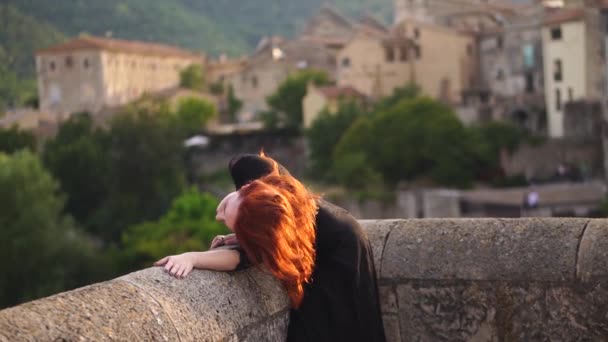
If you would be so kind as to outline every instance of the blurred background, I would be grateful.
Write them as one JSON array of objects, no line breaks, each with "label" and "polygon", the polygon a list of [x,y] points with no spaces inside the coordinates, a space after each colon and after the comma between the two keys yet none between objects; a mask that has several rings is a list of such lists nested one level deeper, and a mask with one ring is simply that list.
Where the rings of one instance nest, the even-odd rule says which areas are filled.
[{"label": "blurred background", "polygon": [[234,188],[226,166],[234,155],[265,150],[316,192],[362,219],[449,217],[496,217],[607,216],[606,189],[608,134],[606,130],[608,3],[603,1],[415,0],[77,0],[1,0],[0,9],[0,308],[108,279],[145,267],[163,256],[207,248],[213,236],[228,232],[213,219],[219,199]]}]

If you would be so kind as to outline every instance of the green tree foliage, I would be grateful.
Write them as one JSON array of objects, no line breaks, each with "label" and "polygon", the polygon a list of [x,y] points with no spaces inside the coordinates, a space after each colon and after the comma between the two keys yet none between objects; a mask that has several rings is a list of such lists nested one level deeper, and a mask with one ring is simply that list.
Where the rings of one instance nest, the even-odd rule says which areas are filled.
[{"label": "green tree foliage", "polygon": [[106,201],[89,226],[109,241],[117,241],[125,228],[139,222],[158,219],[169,206],[173,198],[181,192],[185,184],[185,171],[182,155],[183,151],[182,144],[186,134],[176,126],[173,113],[156,113],[143,109],[133,109],[133,111],[124,113],[115,117],[110,124],[109,130],[104,137],[108,144],[107,161],[109,166],[107,176],[109,180],[106,189],[108,193]]},{"label": "green tree foliage", "polygon": [[235,95],[234,93],[234,89],[231,85],[228,87],[227,100],[228,112],[231,122],[236,122],[238,113],[241,109],[243,104]]},{"label": "green tree foliage", "polygon": [[206,101],[195,97],[188,97],[181,100],[178,105],[177,114],[178,123],[186,133],[193,133],[199,131],[206,125],[209,120],[217,116],[217,114],[214,106]]},{"label": "green tree foliage", "polygon": [[267,98],[267,102],[270,110],[266,115],[266,119],[267,127],[273,128],[272,124],[283,124],[286,128],[293,129],[298,129],[301,127],[303,118],[302,101],[306,94],[308,83],[312,82],[316,85],[325,85],[329,83],[329,76],[324,71],[306,70],[295,73],[289,76],[279,87],[276,92]]},{"label": "green tree foliage", "polygon": [[27,131],[20,130],[17,126],[14,126],[8,129],[0,127],[0,153],[12,153],[22,149],[29,149],[32,151],[36,151],[36,138],[31,132]]},{"label": "green tree foliage", "polygon": [[202,65],[194,64],[189,66],[180,72],[180,86],[184,88],[202,91],[205,85],[205,77]]},{"label": "green tree foliage", "polygon": [[0,3],[0,113],[3,108],[22,105],[37,92],[34,80],[34,54],[36,50],[62,41],[65,37],[50,25],[44,22],[28,16],[9,3]]},{"label": "green tree foliage", "polygon": [[216,235],[228,233],[227,229],[221,224],[215,220],[216,208],[219,203],[216,198],[208,194],[199,192],[195,189],[189,189],[175,199],[167,213],[156,222],[147,222],[132,226],[123,235],[122,239],[127,260],[134,269],[148,266],[154,261],[171,254],[182,253],[188,251],[202,251],[208,249],[212,240]]},{"label": "green tree foliage", "polygon": [[46,21],[68,36],[75,36],[83,32],[102,37],[111,32],[114,37],[166,43],[196,50],[204,50],[211,53],[225,52],[230,53],[239,53],[246,50],[246,46],[234,30],[225,31],[222,26],[217,24],[215,18],[208,15],[208,12],[198,12],[184,6],[176,0],[169,1],[163,0],[122,0],[82,1],[76,4],[72,1],[66,0],[47,1],[43,0],[7,0],[14,6],[36,19]]},{"label": "green tree foliage", "polygon": [[[359,118],[344,135],[338,144],[334,153],[336,161],[353,154],[357,157],[355,165],[365,164],[380,173],[391,185],[403,180],[411,180],[424,176],[428,176],[440,185],[468,187],[473,179],[474,156],[470,148],[467,131],[451,109],[429,98],[417,98],[410,100],[404,100],[388,110],[377,113],[370,117]],[[362,152],[363,156],[356,156]]]},{"label": "green tree foliage", "polygon": [[67,194],[66,210],[82,224],[88,226],[87,219],[94,215],[99,208],[103,206],[107,198],[110,181],[108,177],[110,168],[108,142],[104,133],[94,128],[92,118],[86,113],[74,115],[62,124],[55,138],[46,142],[43,154],[43,159],[46,166],[50,171],[60,182],[62,190]]},{"label": "green tree foliage", "polygon": [[136,107],[118,115],[111,121],[107,130],[94,130],[89,116],[75,116],[62,126],[56,138],[48,142],[43,158],[60,183],[68,198],[68,209],[88,231],[109,243],[118,242],[123,231],[129,226],[140,222],[158,219],[169,206],[173,198],[183,191],[185,183],[185,169],[182,143],[187,135],[175,114],[168,111],[166,106],[159,106],[166,111],[153,112],[149,107],[140,108]]},{"label": "green tree foliage", "polygon": [[96,274],[102,270],[103,265],[97,262],[94,251],[88,239],[75,229],[71,219],[62,214],[63,202],[58,195],[58,183],[43,169],[42,164],[36,156],[27,151],[17,153],[11,156],[0,154],[0,203],[4,203],[0,207],[0,258],[5,261],[0,264],[0,272],[2,276],[0,283],[0,307],[11,306],[27,300],[31,300],[85,284],[96,279]]},{"label": "green tree foliage", "polygon": [[341,103],[336,113],[330,113],[327,109],[323,110],[306,133],[309,143],[312,174],[317,177],[326,177],[331,173],[333,161],[333,151],[342,136],[357,119],[366,115],[365,110],[357,103],[350,101]]},{"label": "green tree foliage", "polygon": [[400,102],[404,100],[413,99],[421,96],[421,89],[416,83],[411,83],[401,87],[396,88],[391,95],[380,100],[375,106],[375,111],[380,111],[387,110],[396,105]]}]

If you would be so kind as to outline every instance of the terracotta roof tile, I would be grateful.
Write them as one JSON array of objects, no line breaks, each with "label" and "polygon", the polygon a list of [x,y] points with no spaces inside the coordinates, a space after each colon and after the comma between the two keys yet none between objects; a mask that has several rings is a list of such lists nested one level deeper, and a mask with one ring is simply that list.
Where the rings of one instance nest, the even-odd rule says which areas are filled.
[{"label": "terracotta roof tile", "polygon": [[566,8],[553,11],[549,12],[545,18],[544,22],[543,22],[545,26],[555,25],[563,23],[572,21],[576,21],[584,18],[585,14],[585,10],[581,8]]},{"label": "terracotta roof tile", "polygon": [[194,53],[183,49],[168,45],[156,43],[151,43],[140,41],[133,41],[95,37],[77,37],[66,42],[43,49],[37,51],[37,55],[46,54],[50,54],[90,49],[117,52],[121,52],[133,54],[152,55],[163,57],[202,58],[202,55],[197,55]]}]

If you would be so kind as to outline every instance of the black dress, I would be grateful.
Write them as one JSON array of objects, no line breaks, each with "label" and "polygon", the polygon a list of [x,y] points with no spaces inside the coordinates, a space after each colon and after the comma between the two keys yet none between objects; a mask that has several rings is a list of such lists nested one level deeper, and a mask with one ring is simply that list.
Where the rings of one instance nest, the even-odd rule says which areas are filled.
[{"label": "black dress", "polygon": [[[299,308],[291,310],[287,341],[367,341],[374,342],[385,341],[372,250],[366,235],[355,218],[346,210],[320,199],[318,213],[316,217],[316,259],[311,283],[306,286],[302,303]],[[230,164],[231,172],[237,188],[247,182],[243,175],[258,177],[256,161],[251,157],[240,159]],[[248,262],[243,251],[239,250],[241,257],[239,268],[247,267]]]}]

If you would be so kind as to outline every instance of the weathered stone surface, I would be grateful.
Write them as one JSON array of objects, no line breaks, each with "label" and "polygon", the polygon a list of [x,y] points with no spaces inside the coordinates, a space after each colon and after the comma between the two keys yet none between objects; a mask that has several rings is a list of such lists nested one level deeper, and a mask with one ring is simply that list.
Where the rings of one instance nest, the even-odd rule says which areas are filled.
[{"label": "weathered stone surface", "polygon": [[171,341],[178,340],[177,332],[170,318],[153,298],[133,285],[117,280],[86,287],[29,303],[0,312],[0,335],[8,341],[108,341],[116,340],[133,341],[140,340]]},{"label": "weathered stone surface", "polygon": [[605,341],[608,337],[608,293],[605,286],[597,286],[551,287],[544,284],[534,284],[523,286],[511,286],[503,288],[502,300],[498,302],[500,310],[504,312],[508,311],[509,315],[500,318],[498,323],[502,325],[501,334],[504,340],[523,341]]},{"label": "weathered stone surface", "polygon": [[[177,279],[164,272],[163,268],[155,268],[130,274],[119,279],[138,286],[157,300],[171,318],[182,340],[219,340],[225,338],[231,332],[237,331],[262,320],[274,312],[268,312],[261,294],[257,293],[257,285],[247,272],[238,272],[231,274],[220,272],[200,271],[196,270],[192,272],[186,280]],[[271,289],[266,285],[266,290],[280,293],[281,289],[279,283],[274,283]]]},{"label": "weathered stone surface", "polygon": [[400,323],[400,331],[404,341],[498,341],[495,326],[495,298],[491,289],[474,284],[432,285],[416,284],[400,284],[397,289]]},{"label": "weathered stone surface", "polygon": [[379,296],[381,307],[383,313],[395,314],[399,313],[398,306],[396,289],[395,286],[379,286]]},{"label": "weathered stone surface", "polygon": [[383,314],[383,321],[385,332],[386,341],[390,342],[397,341],[402,341],[402,339],[400,331],[400,327],[399,316],[395,315]]},{"label": "weathered stone surface", "polygon": [[384,250],[381,278],[395,281],[412,279],[435,280],[461,279],[466,280],[547,281],[573,281],[578,241],[587,220],[581,219],[540,219],[518,220],[484,219],[463,219],[461,220],[405,220],[392,230]]},{"label": "weathered stone surface", "polygon": [[608,280],[608,220],[591,220],[588,225],[582,237],[580,244],[578,257],[577,274],[578,279],[586,282],[593,280]]},{"label": "weathered stone surface", "polygon": [[289,310],[284,310],[277,314],[269,317],[266,321],[239,332],[232,338],[236,337],[236,341],[245,342],[257,342],[261,341],[276,342],[282,342],[286,340],[287,336],[287,329],[289,321]]},{"label": "weathered stone surface", "polygon": [[390,233],[390,232],[394,227],[399,225],[400,220],[362,220],[360,223],[366,232],[372,248],[376,272],[379,278],[382,264],[381,260],[383,255],[385,244]]}]

